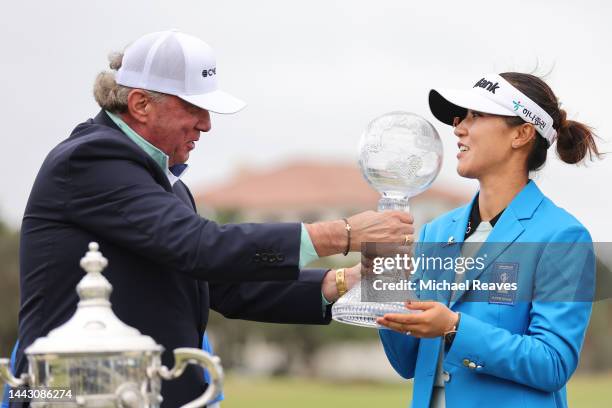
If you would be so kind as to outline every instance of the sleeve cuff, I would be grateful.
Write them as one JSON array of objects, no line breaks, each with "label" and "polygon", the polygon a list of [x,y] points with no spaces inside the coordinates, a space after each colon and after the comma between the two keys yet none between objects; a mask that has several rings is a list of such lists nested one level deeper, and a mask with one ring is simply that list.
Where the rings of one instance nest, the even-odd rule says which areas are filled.
[{"label": "sleeve cuff", "polygon": [[299,255],[299,268],[302,269],[306,265],[320,258],[319,257],[315,249],[311,239],[306,228],[302,222],[301,227],[300,254]]},{"label": "sleeve cuff", "polygon": [[327,310],[328,306],[332,304],[331,302],[327,301],[327,300],[323,294],[324,293],[321,293],[322,301],[322,309],[323,317],[325,317],[327,313]]},{"label": "sleeve cuff", "polygon": [[481,353],[478,352],[479,347],[473,345],[478,343],[484,339],[477,339],[476,343],[474,340],[476,333],[480,333],[486,330],[481,321],[465,313],[461,313],[461,321],[454,339],[446,355],[446,360],[448,363],[458,367],[463,367],[471,370],[480,371],[484,368],[484,362]]}]

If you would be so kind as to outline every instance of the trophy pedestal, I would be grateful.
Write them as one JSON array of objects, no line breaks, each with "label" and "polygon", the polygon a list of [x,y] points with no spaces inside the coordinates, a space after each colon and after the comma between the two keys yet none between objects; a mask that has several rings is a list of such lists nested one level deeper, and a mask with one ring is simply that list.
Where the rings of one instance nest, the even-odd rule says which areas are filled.
[{"label": "trophy pedestal", "polygon": [[[388,313],[400,313],[404,314],[413,312],[406,308],[403,302],[397,301],[363,301],[363,299],[377,299],[371,292],[365,294],[368,296],[362,296],[362,288],[365,287],[367,291],[372,289],[368,284],[363,282],[356,285],[339,299],[332,307],[332,318],[339,322],[363,327],[378,328],[386,329],[376,323],[376,319],[383,316]],[[408,198],[394,195],[385,195],[379,200],[378,207],[379,212],[392,210],[409,212],[410,207]]]},{"label": "trophy pedestal", "polygon": [[388,313],[400,313],[404,314],[414,312],[406,308],[402,302],[361,302],[361,285],[356,285],[336,302],[332,307],[332,318],[339,322],[364,327],[387,329],[377,324],[376,319],[383,316]]}]

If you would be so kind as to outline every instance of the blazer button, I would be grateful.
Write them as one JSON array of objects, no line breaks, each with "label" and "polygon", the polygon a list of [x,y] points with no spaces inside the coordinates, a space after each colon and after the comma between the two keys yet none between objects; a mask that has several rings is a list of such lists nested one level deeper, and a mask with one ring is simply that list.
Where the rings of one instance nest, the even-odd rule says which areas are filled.
[{"label": "blazer button", "polygon": [[277,261],[279,262],[283,262],[285,259],[284,255],[280,254],[278,254],[277,257]]},{"label": "blazer button", "polygon": [[443,381],[445,382],[449,382],[451,378],[451,374],[449,372],[445,371],[443,371],[442,376]]},{"label": "blazer button", "polygon": [[261,260],[261,255],[258,253],[256,253],[253,258],[253,261],[257,263],[259,263]]},{"label": "blazer button", "polygon": [[268,262],[268,254],[265,253],[261,255],[261,260],[264,262]]},{"label": "blazer button", "polygon": [[463,362],[462,362],[465,367],[468,367],[470,363],[471,362],[467,359],[464,359]]},{"label": "blazer button", "polygon": [[469,366],[468,364],[469,369],[473,369],[472,370],[476,368],[476,364],[473,362],[469,362]]}]

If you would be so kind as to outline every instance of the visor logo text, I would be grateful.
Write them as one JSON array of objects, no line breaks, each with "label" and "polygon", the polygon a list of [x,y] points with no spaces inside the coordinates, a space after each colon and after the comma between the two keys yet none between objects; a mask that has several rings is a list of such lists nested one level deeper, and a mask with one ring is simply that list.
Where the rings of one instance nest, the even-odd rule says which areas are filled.
[{"label": "visor logo text", "polygon": [[495,94],[495,90],[499,88],[499,84],[498,82],[492,83],[491,81],[487,81],[485,78],[481,78],[474,86],[474,88],[479,87],[479,88],[483,88],[492,93]]}]

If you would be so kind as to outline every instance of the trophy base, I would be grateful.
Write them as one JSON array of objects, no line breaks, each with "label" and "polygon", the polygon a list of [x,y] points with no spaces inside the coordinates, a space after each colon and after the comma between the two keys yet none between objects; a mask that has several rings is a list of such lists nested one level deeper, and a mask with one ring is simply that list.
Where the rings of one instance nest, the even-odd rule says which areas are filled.
[{"label": "trophy base", "polygon": [[361,302],[358,304],[349,304],[332,307],[332,318],[336,321],[347,324],[363,327],[382,329],[388,329],[376,323],[376,319],[383,316],[388,313],[399,313],[403,314],[412,313],[412,311],[406,309],[403,303],[399,302],[375,303]]},{"label": "trophy base", "polygon": [[332,319],[338,322],[357,326],[381,329],[388,329],[376,323],[376,319],[389,313],[408,314],[418,312],[407,309],[403,302],[365,302],[361,301],[361,285],[358,284],[339,299],[332,307]]}]

